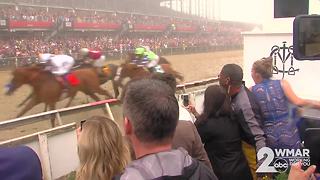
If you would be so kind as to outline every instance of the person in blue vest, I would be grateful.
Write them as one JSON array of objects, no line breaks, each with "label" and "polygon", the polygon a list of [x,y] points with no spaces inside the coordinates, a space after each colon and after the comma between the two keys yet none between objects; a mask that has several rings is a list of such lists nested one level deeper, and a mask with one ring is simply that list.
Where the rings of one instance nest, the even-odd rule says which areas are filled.
[{"label": "person in blue vest", "polygon": [[266,135],[267,139],[267,146],[273,149],[279,149],[283,148],[294,149],[299,149],[301,146],[301,142],[297,126],[297,122],[299,117],[295,117],[291,115],[291,111],[289,107],[289,103],[298,106],[308,106],[313,108],[320,109],[320,102],[303,99],[297,96],[292,89],[288,81],[284,80],[272,80],[272,56],[267,58],[263,58],[259,60],[254,62],[251,72],[252,79],[254,80],[255,84],[251,89],[261,108],[264,121],[263,122],[263,129]]}]

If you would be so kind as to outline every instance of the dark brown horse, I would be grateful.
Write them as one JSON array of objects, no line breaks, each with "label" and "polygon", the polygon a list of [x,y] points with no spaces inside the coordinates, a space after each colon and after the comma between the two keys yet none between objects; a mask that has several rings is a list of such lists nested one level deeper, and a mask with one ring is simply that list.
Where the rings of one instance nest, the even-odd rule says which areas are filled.
[{"label": "dark brown horse", "polygon": [[[135,79],[146,77],[150,75],[151,75],[151,73],[147,68],[139,66],[133,63],[124,63],[118,68],[117,73],[115,79],[116,83],[115,84],[115,89],[118,89],[118,87],[123,87],[122,81],[126,78]],[[171,65],[169,64],[162,64],[160,65],[164,73],[172,74],[174,77],[182,82],[184,78],[183,77],[180,73],[171,68]]]},{"label": "dark brown horse", "polygon": [[[40,103],[44,103],[49,106],[50,110],[55,109],[56,104],[60,99],[64,88],[62,84],[58,81],[54,75],[47,71],[43,71],[40,67],[24,67],[22,68],[18,68],[13,71],[13,79],[11,80],[9,88],[7,92],[8,95],[12,94],[16,90],[24,84],[28,84],[33,88],[33,92],[30,100],[27,104],[17,116],[17,118],[21,116],[32,108],[36,105]],[[68,107],[78,91],[81,91],[97,101],[100,99],[94,94],[96,93],[110,97],[112,97],[108,92],[100,88],[99,79],[96,73],[93,69],[80,69],[72,72],[79,81],[79,84],[75,86],[70,86],[67,95],[70,99],[67,105]],[[53,119],[50,120],[53,127],[55,124]]]}]

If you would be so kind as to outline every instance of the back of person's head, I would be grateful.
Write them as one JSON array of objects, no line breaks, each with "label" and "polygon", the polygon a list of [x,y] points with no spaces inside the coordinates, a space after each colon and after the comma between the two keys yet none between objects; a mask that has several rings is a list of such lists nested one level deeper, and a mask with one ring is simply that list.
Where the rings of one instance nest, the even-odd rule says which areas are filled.
[{"label": "back of person's head", "polygon": [[205,91],[203,108],[204,106],[203,112],[200,117],[200,122],[205,121],[209,118],[211,117],[215,117],[223,115],[228,115],[231,111],[230,98],[222,87],[218,85],[211,85],[213,86],[209,86]]},{"label": "back of person's head", "polygon": [[154,79],[162,81],[166,83],[172,88],[173,92],[174,93],[175,93],[177,84],[175,77],[171,74],[165,73],[156,73],[152,75],[151,78]]},{"label": "back of person's head", "polygon": [[81,126],[81,130],[78,141],[78,151],[80,162],[80,166],[77,173],[77,179],[83,180],[90,179],[111,179],[113,176],[122,172],[126,166],[128,162],[130,154],[127,146],[119,128],[116,123],[112,120],[102,116],[93,116],[85,121]]},{"label": "back of person's head", "polygon": [[224,65],[220,73],[220,76],[224,76],[230,78],[230,85],[239,86],[242,84],[243,75],[243,71],[241,67],[239,65],[235,64],[228,64]]},{"label": "back of person's head", "polygon": [[42,173],[41,164],[39,159],[36,153],[30,148],[26,146],[21,146],[17,147],[1,147],[0,150],[0,179],[7,180],[7,179],[14,180],[42,180]]},{"label": "back of person's head", "polygon": [[178,121],[179,111],[178,103],[172,90],[167,84],[158,80],[150,79],[143,79],[129,82],[126,88],[124,97],[123,110],[124,115],[131,123],[133,127],[133,132],[139,141],[146,143],[157,143],[162,144],[171,143],[175,130]]},{"label": "back of person's head", "polygon": [[264,58],[261,59],[254,62],[253,67],[252,67],[255,72],[260,74],[263,79],[270,79],[272,76],[272,64],[273,60],[271,56],[270,57]]}]

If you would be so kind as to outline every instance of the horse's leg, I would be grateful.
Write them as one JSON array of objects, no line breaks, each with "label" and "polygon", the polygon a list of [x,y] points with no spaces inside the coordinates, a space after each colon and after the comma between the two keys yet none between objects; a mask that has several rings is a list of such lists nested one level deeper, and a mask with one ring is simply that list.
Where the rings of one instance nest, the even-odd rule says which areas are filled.
[{"label": "horse's leg", "polygon": [[[55,126],[55,119],[56,119],[55,115],[52,115],[50,119],[52,128],[56,127]],[[50,104],[49,107],[50,110],[55,110],[55,104]]]},{"label": "horse's leg", "polygon": [[94,93],[95,92],[99,94],[107,96],[111,98],[113,98],[111,94],[106,90],[105,90],[100,87],[98,87],[94,89]]},{"label": "horse's leg", "polygon": [[71,103],[75,96],[76,96],[77,92],[73,93],[70,93],[69,95],[70,97],[68,102],[65,107],[69,107]]},{"label": "horse's leg", "polygon": [[32,98],[33,94],[33,92],[30,94],[28,94],[30,95],[19,104],[18,105],[17,107],[20,107],[25,104],[28,100]]},{"label": "horse's leg", "polygon": [[90,97],[96,101],[100,101],[100,98],[98,96],[91,92],[86,92],[86,94],[90,96]]},{"label": "horse's leg", "polygon": [[17,117],[20,117],[35,106],[36,105],[40,103],[39,101],[34,98],[33,97],[21,111],[22,112],[18,113]]}]

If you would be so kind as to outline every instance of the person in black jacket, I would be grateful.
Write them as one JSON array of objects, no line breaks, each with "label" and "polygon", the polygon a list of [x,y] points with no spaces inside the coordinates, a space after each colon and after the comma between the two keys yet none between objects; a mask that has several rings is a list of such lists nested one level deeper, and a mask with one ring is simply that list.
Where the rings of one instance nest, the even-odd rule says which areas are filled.
[{"label": "person in black jacket", "polygon": [[172,144],[173,138],[178,121],[179,113],[178,103],[172,89],[165,83],[158,80],[146,79],[132,81],[128,83],[124,91],[123,109],[124,121],[124,131],[131,143],[137,159],[135,160],[126,167],[123,174],[117,176],[113,179],[127,180],[128,179],[136,180],[155,179],[160,180],[165,179],[214,180],[218,179],[215,175],[207,166],[191,157],[186,150],[180,148],[176,149],[172,149]]},{"label": "person in black jacket", "polygon": [[242,128],[237,118],[242,118],[232,111],[230,98],[224,89],[218,85],[214,85],[208,87],[205,91],[204,98],[203,111],[200,115],[196,112],[194,107],[190,104],[189,107],[190,111],[195,114],[197,118],[196,125],[201,138],[210,160],[215,173],[220,180],[231,180],[236,179],[247,180],[251,180],[252,178],[248,164],[243,152],[241,144],[242,137],[253,138],[250,134],[246,134]]}]

